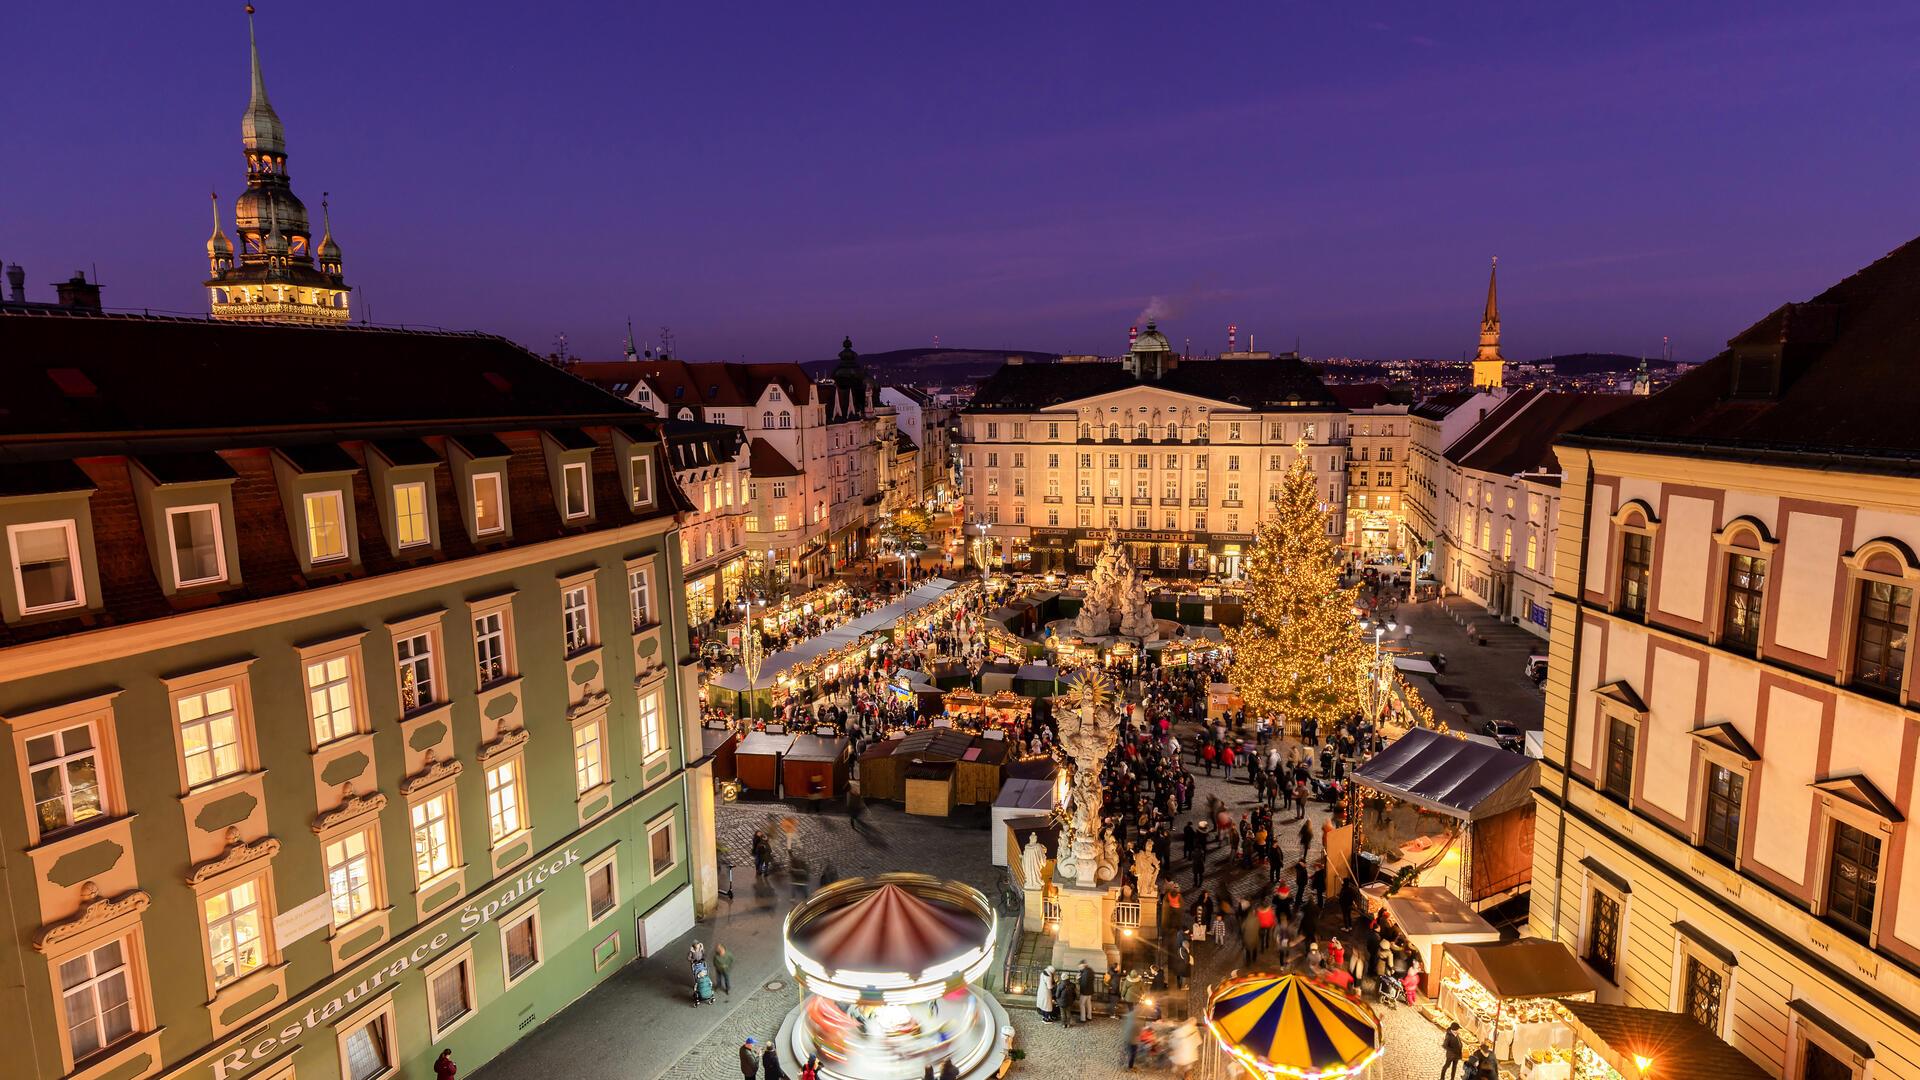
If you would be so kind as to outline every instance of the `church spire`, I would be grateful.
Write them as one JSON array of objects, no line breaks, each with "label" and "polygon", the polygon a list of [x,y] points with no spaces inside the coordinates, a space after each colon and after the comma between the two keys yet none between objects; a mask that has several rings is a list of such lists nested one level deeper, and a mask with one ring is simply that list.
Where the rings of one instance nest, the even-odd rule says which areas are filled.
[{"label": "church spire", "polygon": [[1498,389],[1503,386],[1504,359],[1500,350],[1501,326],[1498,310],[1497,293],[1497,257],[1493,257],[1490,273],[1487,297],[1481,325],[1478,353],[1473,363],[1472,375],[1474,388]]},{"label": "church spire", "polygon": [[218,197],[216,193],[209,193],[212,201],[213,223],[213,231],[207,243],[207,252],[211,272],[216,278],[232,267],[233,249],[231,243],[226,236],[220,221]]},{"label": "church spire", "polygon": [[249,103],[243,118],[243,140],[248,151],[276,155],[285,155],[284,129],[268,98],[255,36],[253,18],[255,8],[249,3],[245,8],[248,18],[251,84]]}]

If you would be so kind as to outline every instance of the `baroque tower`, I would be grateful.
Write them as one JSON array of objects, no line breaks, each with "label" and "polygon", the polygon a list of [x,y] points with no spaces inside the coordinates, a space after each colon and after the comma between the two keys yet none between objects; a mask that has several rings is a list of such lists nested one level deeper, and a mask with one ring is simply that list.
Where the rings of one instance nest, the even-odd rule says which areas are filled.
[{"label": "baroque tower", "polygon": [[207,246],[210,276],[207,282],[210,312],[214,319],[329,324],[348,322],[350,288],[344,283],[339,246],[332,239],[329,219],[318,247],[313,246],[306,207],[292,192],[288,176],[284,128],[268,99],[253,31],[253,6],[247,5],[251,77],[249,102],[241,123],[247,170],[246,188],[234,204],[237,243],[229,243],[219,224],[217,195],[215,199],[215,231]]},{"label": "baroque tower", "polygon": [[1503,385],[1504,359],[1500,351],[1500,322],[1497,307],[1497,257],[1493,260],[1485,309],[1483,314],[1478,352],[1472,366],[1472,384],[1475,389],[1500,389]]}]

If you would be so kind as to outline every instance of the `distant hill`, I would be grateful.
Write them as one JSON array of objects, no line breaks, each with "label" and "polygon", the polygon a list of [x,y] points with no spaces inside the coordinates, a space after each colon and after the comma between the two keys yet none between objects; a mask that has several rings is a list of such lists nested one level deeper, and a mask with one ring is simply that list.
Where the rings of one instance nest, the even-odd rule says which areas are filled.
[{"label": "distant hill", "polygon": [[[884,382],[913,382],[940,385],[952,385],[986,377],[999,368],[1009,356],[1022,356],[1027,363],[1050,363],[1058,360],[1060,354],[1023,350],[992,350],[937,348],[914,348],[862,354],[861,363],[874,377]],[[809,375],[817,377],[829,375],[839,362],[836,358],[803,363]]]},{"label": "distant hill", "polygon": [[[1588,375],[1610,373],[1628,373],[1637,369],[1643,358],[1618,354],[1590,353],[1578,353],[1543,357],[1533,362],[1543,365],[1551,365],[1557,374],[1574,375]],[[1670,363],[1660,358],[1653,357],[1646,360],[1650,370],[1662,370],[1684,367],[1682,363],[1675,361]]]}]

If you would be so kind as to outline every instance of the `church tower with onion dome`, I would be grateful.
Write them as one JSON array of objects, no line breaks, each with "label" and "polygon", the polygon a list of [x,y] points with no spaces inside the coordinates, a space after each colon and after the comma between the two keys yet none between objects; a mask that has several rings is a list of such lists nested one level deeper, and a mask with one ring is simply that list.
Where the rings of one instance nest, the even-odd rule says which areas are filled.
[{"label": "church tower with onion dome", "polygon": [[251,81],[249,101],[241,123],[247,169],[246,188],[234,202],[235,238],[231,243],[220,226],[217,194],[215,198],[215,230],[207,245],[210,277],[206,282],[211,317],[222,320],[333,324],[350,321],[349,288],[344,282],[340,250],[330,231],[330,219],[318,248],[313,245],[306,206],[293,194],[289,181],[284,127],[268,99],[253,30],[253,5],[247,5]]}]

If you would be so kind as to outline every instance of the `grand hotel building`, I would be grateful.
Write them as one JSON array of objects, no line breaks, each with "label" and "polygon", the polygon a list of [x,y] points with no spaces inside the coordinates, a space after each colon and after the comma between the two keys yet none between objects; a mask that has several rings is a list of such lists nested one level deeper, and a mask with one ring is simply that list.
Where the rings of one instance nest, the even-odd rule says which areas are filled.
[{"label": "grand hotel building", "polygon": [[1092,566],[1107,530],[1118,530],[1135,564],[1164,574],[1237,576],[1263,507],[1272,500],[1301,443],[1325,493],[1332,541],[1345,535],[1347,413],[1326,386],[1297,357],[1252,353],[1205,361],[1183,360],[1151,323],[1120,362],[1007,364],[985,381],[961,416],[963,489],[971,535],[987,538],[1004,565],[1067,572]]},{"label": "grand hotel building", "polygon": [[1773,1073],[1791,1080],[1887,1080],[1920,1077],[1920,850],[1912,832],[1920,806],[1920,701],[1912,636],[1920,611],[1920,397],[1911,370],[1920,339],[1920,241],[1913,241],[1807,302],[1784,305],[1665,390],[1594,419],[1559,442],[1561,485],[1545,734],[1534,856],[1531,932],[1568,942],[1599,979],[1603,999],[1689,1013]]}]

